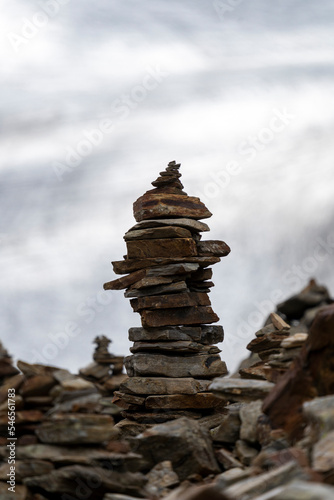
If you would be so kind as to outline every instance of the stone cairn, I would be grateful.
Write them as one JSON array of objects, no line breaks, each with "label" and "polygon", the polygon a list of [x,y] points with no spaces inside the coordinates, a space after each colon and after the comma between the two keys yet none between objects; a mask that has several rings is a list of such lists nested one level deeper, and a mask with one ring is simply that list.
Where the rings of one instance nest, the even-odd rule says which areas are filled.
[{"label": "stone cairn", "polygon": [[124,361],[129,378],[122,384],[114,399],[115,403],[122,408],[124,417],[144,423],[162,422],[183,416],[199,418],[224,406],[208,389],[212,378],[227,374],[226,364],[219,357],[220,349],[213,345],[223,341],[224,334],[222,326],[211,326],[220,319],[212,310],[208,294],[212,285],[212,269],[208,267],[220,261],[220,257],[228,255],[231,249],[222,241],[201,241],[201,233],[209,231],[209,227],[199,220],[211,217],[211,213],[198,198],[189,196],[183,191],[178,164],[173,160],[152,184],[155,188],[148,191],[134,203],[134,216],[137,222],[124,236],[127,248],[127,254],[122,261],[113,262],[114,273],[127,275],[105,284],[104,290],[125,290],[125,297],[130,298],[133,310],[140,313],[142,327],[129,329],[129,340],[133,342],[131,353]]}]

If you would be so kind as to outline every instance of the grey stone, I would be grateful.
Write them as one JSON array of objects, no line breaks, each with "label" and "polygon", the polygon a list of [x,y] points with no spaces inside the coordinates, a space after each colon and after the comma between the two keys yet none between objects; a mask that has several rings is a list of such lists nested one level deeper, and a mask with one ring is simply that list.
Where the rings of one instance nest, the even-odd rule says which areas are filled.
[{"label": "grey stone", "polygon": [[334,396],[326,396],[317,398],[303,404],[303,413],[310,421],[315,427],[316,433],[318,437],[326,436],[326,434],[334,429]]},{"label": "grey stone", "polygon": [[251,443],[257,443],[257,423],[258,419],[262,413],[262,400],[257,400],[243,406],[240,411],[241,426],[240,431],[240,437],[241,439]]},{"label": "grey stone", "polygon": [[209,226],[205,223],[193,219],[185,218],[178,218],[174,219],[154,219],[142,221],[133,226],[129,231],[140,229],[155,227],[171,226],[175,226],[184,227],[193,231],[200,232],[205,232],[210,231]]},{"label": "grey stone", "polygon": [[267,381],[248,379],[224,378],[218,378],[214,380],[209,389],[217,395],[232,401],[241,402],[253,401],[255,399],[264,398],[276,386],[272,383]]},{"label": "grey stone", "polygon": [[194,420],[186,418],[181,418],[176,420],[154,426],[132,440],[133,451],[140,454],[147,460],[148,466],[153,466],[161,461],[168,460],[172,462],[174,470],[181,481],[193,474],[197,474],[206,475],[219,472],[218,465],[215,458],[209,433],[201,427],[199,423]]},{"label": "grey stone", "polygon": [[224,409],[225,414],[221,415],[221,421],[219,426],[215,428],[210,431],[213,442],[235,443],[239,439],[240,425],[241,423],[239,413],[242,406],[239,402],[236,404],[229,405]]},{"label": "grey stone", "polygon": [[127,379],[120,387],[120,391],[131,394],[148,395],[179,394],[184,394],[189,395],[207,391],[210,381],[208,380],[200,380],[192,378],[175,378],[153,377],[133,377]]},{"label": "grey stone", "polygon": [[181,378],[185,377],[204,378],[212,378],[216,376],[226,374],[227,371],[225,363],[220,359],[219,355],[200,355],[178,356],[155,354],[150,356],[142,353],[138,353],[125,358],[125,366],[129,377],[138,376],[160,376]]},{"label": "grey stone", "polygon": [[157,464],[156,466],[152,468],[150,472],[146,476],[148,482],[145,487],[145,493],[153,497],[162,497],[169,493],[170,489],[171,488],[179,484],[179,479],[177,474],[173,471],[173,467],[170,461],[166,460]]},{"label": "grey stone", "polygon": [[239,459],[243,465],[248,466],[249,466],[254,458],[258,455],[258,451],[243,440],[238,440],[236,443],[235,448],[236,454]]},{"label": "grey stone", "polygon": [[279,487],[260,496],[256,497],[256,500],[332,500],[334,497],[334,487],[327,485],[299,480],[296,480],[287,485]]},{"label": "grey stone", "polygon": [[326,434],[325,434],[323,438],[318,441],[313,448],[312,457],[313,468],[318,472],[323,473],[329,472],[333,472],[334,468],[334,431],[332,431]]},{"label": "grey stone", "polygon": [[138,341],[175,341],[190,340],[199,342],[206,345],[216,344],[224,341],[224,331],[222,326],[218,325],[204,325],[200,326],[181,326],[154,328],[147,329],[138,327],[129,328],[129,340],[133,342]]},{"label": "grey stone", "polygon": [[296,478],[307,479],[306,473],[301,469],[299,465],[294,462],[289,462],[289,463],[260,475],[246,479],[231,486],[225,489],[224,493],[230,498],[238,500],[249,500],[253,499],[255,500],[256,496],[264,493],[272,489],[287,483]]}]

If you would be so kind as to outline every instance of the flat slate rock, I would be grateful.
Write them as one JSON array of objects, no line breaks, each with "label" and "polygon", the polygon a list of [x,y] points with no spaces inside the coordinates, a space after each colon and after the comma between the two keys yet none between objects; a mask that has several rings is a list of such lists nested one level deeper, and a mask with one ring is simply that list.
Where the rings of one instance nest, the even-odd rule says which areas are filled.
[{"label": "flat slate rock", "polygon": [[215,256],[211,256],[183,257],[179,256],[177,257],[162,257],[139,259],[127,259],[120,261],[116,261],[112,262],[113,268],[115,274],[126,274],[131,273],[137,270],[147,268],[151,268],[155,266],[161,266],[180,263],[197,263],[201,267],[205,268],[206,267],[214,264],[220,262],[220,258]]},{"label": "flat slate rock", "polygon": [[140,280],[146,276],[146,270],[144,269],[140,269],[128,275],[106,283],[102,286],[106,290],[120,290],[128,288],[130,286]]},{"label": "flat slate rock", "polygon": [[219,355],[210,355],[170,356],[159,354],[150,355],[139,353],[125,358],[125,366],[129,377],[144,376],[156,376],[177,377],[211,378],[227,374],[227,369],[225,363],[220,359]]},{"label": "flat slate rock", "polygon": [[181,274],[185,274],[194,273],[200,268],[199,264],[195,263],[189,263],[179,263],[153,267],[146,270],[146,276],[150,277],[153,276],[173,276]]},{"label": "flat slate rock", "polygon": [[138,240],[152,239],[169,238],[192,238],[192,233],[188,229],[180,227],[174,226],[164,226],[166,227],[154,228],[140,229],[127,232],[123,237],[125,241]]},{"label": "flat slate rock", "polygon": [[44,443],[65,444],[86,444],[101,443],[109,439],[113,439],[118,434],[113,428],[114,423],[113,418],[107,415],[71,413],[56,415],[40,425],[35,431],[40,441]]},{"label": "flat slate rock", "polygon": [[200,380],[192,378],[176,378],[154,377],[133,377],[127,379],[120,387],[120,391],[131,394],[148,395],[167,395],[178,394],[191,395],[207,391],[209,385],[212,382],[208,380]]},{"label": "flat slate rock", "polygon": [[[151,276],[149,277],[145,277],[136,282],[131,285],[131,289],[138,289],[138,290],[149,287],[163,285],[171,283],[176,280],[173,276]],[[180,280],[183,278],[179,276],[178,279]]]},{"label": "flat slate rock", "polygon": [[164,295],[156,296],[149,296],[131,300],[130,303],[132,307],[135,312],[141,311],[143,309],[154,309],[152,310],[160,309],[179,308],[197,306],[210,306],[211,304],[209,297],[206,293],[199,293],[193,292],[189,293],[183,292],[185,293],[176,293]]},{"label": "flat slate rock", "polygon": [[186,228],[192,231],[201,232],[205,232],[210,231],[209,226],[205,223],[193,219],[185,218],[177,218],[173,219],[154,219],[142,221],[130,228],[129,232],[140,229],[151,228],[165,226],[177,226]]},{"label": "flat slate rock", "polygon": [[133,205],[133,211],[135,219],[138,222],[149,219],[160,218],[180,217],[182,218],[203,219],[211,217],[213,215],[200,200],[199,198],[187,196],[183,194],[170,194],[162,191],[154,190],[153,190],[147,192],[135,201]]},{"label": "flat slate rock", "polygon": [[190,409],[199,410],[208,409],[221,408],[226,404],[222,400],[216,397],[211,393],[200,393],[193,395],[176,394],[174,395],[151,395],[146,398],[145,405],[146,409],[180,409],[185,410]]},{"label": "flat slate rock", "polygon": [[171,309],[145,310],[141,311],[141,319],[143,327],[156,327],[184,325],[193,325],[219,322],[219,317],[214,313],[211,307],[199,306],[192,306],[194,307],[175,308]]},{"label": "flat slate rock", "polygon": [[270,391],[275,387],[275,384],[267,381],[257,380],[250,379],[250,380],[245,379],[227,378],[218,378],[213,381],[209,389],[219,396],[235,401],[252,401],[255,399],[261,399],[267,396]]},{"label": "flat slate rock", "polygon": [[329,485],[313,482],[299,480],[295,480],[288,484],[289,485],[279,487],[263,495],[256,497],[256,500],[330,500],[334,498],[334,487]]},{"label": "flat slate rock", "polygon": [[162,295],[168,293],[176,293],[189,290],[185,281],[179,281],[168,284],[153,286],[144,288],[140,290],[135,288],[130,287],[124,294],[125,298],[130,298],[143,297],[157,295]]},{"label": "flat slate rock", "polygon": [[148,329],[137,327],[129,328],[129,340],[133,342],[138,341],[177,341],[188,340],[197,341],[206,345],[216,344],[224,341],[224,331],[222,325],[203,325],[198,327],[182,326],[174,326],[162,328],[154,328]]},{"label": "flat slate rock", "polygon": [[205,345],[191,341],[175,341],[173,342],[134,342],[133,346],[129,349],[132,353],[141,352],[150,352],[150,351],[180,354],[181,353],[194,353],[217,354],[221,352],[221,350],[215,346]]},{"label": "flat slate rock", "polygon": [[206,241],[201,241],[197,242],[197,244],[198,254],[202,256],[212,256],[210,255],[221,257],[227,256],[230,252],[231,250],[230,248],[225,242],[217,240],[208,240]]},{"label": "flat slate rock", "polygon": [[191,238],[175,238],[173,239],[158,239],[144,240],[128,241],[126,242],[128,259],[140,259],[160,257],[178,257],[197,256],[197,251],[196,242]]}]

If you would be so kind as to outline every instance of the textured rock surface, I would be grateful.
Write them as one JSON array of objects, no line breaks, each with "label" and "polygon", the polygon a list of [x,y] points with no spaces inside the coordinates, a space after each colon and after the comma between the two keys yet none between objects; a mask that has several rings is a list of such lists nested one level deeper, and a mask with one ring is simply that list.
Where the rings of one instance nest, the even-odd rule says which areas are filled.
[{"label": "textured rock surface", "polygon": [[312,325],[309,335],[301,352],[285,375],[279,381],[274,389],[264,402],[263,411],[268,415],[273,426],[283,428],[292,436],[297,439],[301,436],[303,429],[303,423],[302,404],[315,397],[333,394],[334,388],[334,373],[332,369],[334,358],[334,305],[329,305],[318,313]]},{"label": "textured rock surface", "polygon": [[226,374],[227,370],[225,364],[218,355],[199,355],[183,357],[175,356],[168,356],[157,354],[151,357],[141,353],[137,353],[132,356],[125,358],[125,364],[129,377],[146,376],[184,377],[205,378],[211,378],[217,376]]},{"label": "textured rock surface", "polygon": [[172,462],[174,470],[182,481],[192,474],[204,474],[217,473],[219,470],[218,465],[214,456],[212,445],[208,432],[202,428],[198,422],[185,418],[181,418],[177,420],[155,426],[134,438],[134,445],[133,449],[138,453],[142,454],[147,461],[152,466],[164,460],[168,460]]}]

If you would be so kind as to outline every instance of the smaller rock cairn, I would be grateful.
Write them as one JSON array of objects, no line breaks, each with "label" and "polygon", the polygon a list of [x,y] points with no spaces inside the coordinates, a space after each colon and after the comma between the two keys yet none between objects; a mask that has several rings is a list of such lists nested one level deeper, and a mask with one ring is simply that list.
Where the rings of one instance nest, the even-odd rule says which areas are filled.
[{"label": "smaller rock cairn", "polygon": [[222,326],[210,326],[219,320],[218,316],[213,312],[208,294],[212,285],[212,269],[207,267],[220,261],[220,257],[228,255],[231,249],[222,241],[201,241],[201,232],[209,231],[209,226],[199,221],[212,215],[198,198],[188,196],[183,190],[179,171],[180,165],[172,161],[153,183],[154,189],[148,191],[134,203],[134,216],[137,222],[125,235],[127,254],[123,261],[112,262],[115,273],[128,275],[105,284],[104,289],[118,290],[125,289],[125,297],[130,298],[133,310],[141,315],[142,327],[129,329],[129,340],[133,342],[131,349],[132,355],[124,360],[129,379],[122,384],[114,400],[123,410],[123,417],[147,423],[171,420],[183,416],[199,417],[224,405],[207,390],[212,378],[227,374],[226,364],[219,357],[220,349],[213,345],[223,341],[224,332]]}]

